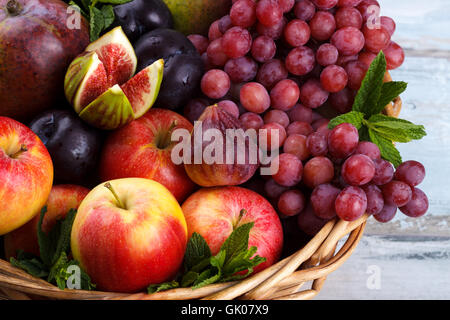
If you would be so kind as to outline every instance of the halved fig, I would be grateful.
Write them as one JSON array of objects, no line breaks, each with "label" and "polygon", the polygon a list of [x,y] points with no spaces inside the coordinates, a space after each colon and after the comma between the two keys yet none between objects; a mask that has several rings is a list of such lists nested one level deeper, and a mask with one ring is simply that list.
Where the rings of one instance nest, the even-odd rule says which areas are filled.
[{"label": "halved fig", "polygon": [[116,84],[105,92],[92,102],[78,114],[80,117],[91,125],[104,130],[112,130],[125,125],[135,119],[135,116],[131,104],[119,85]]},{"label": "halved fig", "polygon": [[158,95],[162,80],[164,68],[164,62],[161,58],[137,74],[123,85],[121,87],[131,104],[136,118],[140,117],[148,111],[153,105]]}]

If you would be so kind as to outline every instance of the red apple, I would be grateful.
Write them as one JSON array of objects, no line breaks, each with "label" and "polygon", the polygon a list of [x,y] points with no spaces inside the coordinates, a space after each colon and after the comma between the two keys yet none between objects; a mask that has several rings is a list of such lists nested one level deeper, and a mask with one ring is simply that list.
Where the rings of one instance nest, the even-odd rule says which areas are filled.
[{"label": "red apple", "polygon": [[32,219],[38,213],[45,204],[50,193],[53,181],[53,165],[49,154],[46,148],[40,139],[26,126],[10,118],[4,117],[0,117],[0,219],[0,236],[20,227]]},{"label": "red apple", "polygon": [[[198,191],[193,194],[183,203],[182,208],[187,222],[189,238],[195,232],[199,233],[206,241],[210,247],[212,254],[217,254],[220,250],[221,246],[230,235],[234,229],[245,223],[254,222],[254,227],[251,229],[249,239],[249,246],[256,246],[258,255],[267,259],[266,261],[256,267],[254,272],[258,272],[268,267],[276,262],[279,258],[281,254],[283,243],[283,233],[281,223],[276,212],[269,202],[263,197],[255,192],[241,187],[216,187],[214,188],[205,188]],[[240,219],[240,213],[244,209],[245,213]]]},{"label": "red apple", "polygon": [[171,159],[171,152],[177,142],[171,142],[171,133],[177,129],[186,129],[189,133],[194,128],[189,121],[180,115],[170,110],[153,108],[143,116],[121,129],[114,131],[108,138],[104,146],[100,166],[100,174],[102,181],[131,177],[140,177],[154,180],[162,184],[169,189],[178,201],[182,202],[187,196],[193,192],[195,185],[187,175],[183,165],[175,165]]},{"label": "red apple", "polygon": [[120,292],[135,292],[143,289],[152,284],[157,284],[173,279],[182,263],[187,242],[187,231],[186,222],[180,206],[172,194],[161,184],[152,180],[141,178],[127,178],[110,181],[93,189],[80,204],[74,223],[71,235],[71,245],[72,253],[100,290]]},{"label": "red apple", "polygon": [[[52,188],[46,204],[47,210],[42,223],[42,230],[46,233],[50,232],[57,220],[64,219],[70,209],[77,209],[81,202],[88,193],[89,189],[80,186],[72,185],[55,185]],[[17,250],[23,250],[24,252],[31,253],[37,256],[40,255],[37,235],[37,231],[40,214],[37,214],[33,219],[21,227],[5,235],[4,239],[5,253],[7,259],[16,255]]]}]

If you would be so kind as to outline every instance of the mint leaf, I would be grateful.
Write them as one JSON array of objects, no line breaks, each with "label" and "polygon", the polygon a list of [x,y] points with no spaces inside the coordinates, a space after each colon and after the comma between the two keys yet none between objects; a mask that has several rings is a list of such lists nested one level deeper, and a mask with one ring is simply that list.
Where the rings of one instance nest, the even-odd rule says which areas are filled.
[{"label": "mint leaf", "polygon": [[373,130],[377,131],[386,138],[390,140],[400,142],[408,142],[412,140],[417,140],[421,139],[426,136],[426,132],[424,126],[415,124],[409,121],[403,119],[399,119],[379,114],[380,115],[375,115],[369,118],[369,124]]},{"label": "mint leaf", "polygon": [[179,283],[176,281],[170,281],[172,282],[167,282],[159,284],[155,284],[148,286],[147,291],[149,294],[172,289],[177,288],[179,287]]},{"label": "mint leaf", "polygon": [[115,15],[114,13],[113,6],[111,5],[103,5],[101,9],[102,14],[104,19],[104,29],[106,29],[111,26],[115,19]]},{"label": "mint leaf", "polygon": [[68,260],[67,256],[65,252],[63,252],[52,267],[50,268],[50,272],[47,279],[48,282],[56,281],[58,286],[61,290],[65,288],[65,282],[66,278],[64,281],[64,285],[62,287],[61,282],[61,277],[57,276],[60,274],[60,270],[65,268],[64,267],[68,264]]},{"label": "mint leaf", "polygon": [[40,252],[40,257],[44,264],[49,268],[52,266],[54,257],[56,250],[57,241],[59,237],[60,227],[59,228],[60,221],[57,221],[55,225],[51,231],[47,234],[43,232],[42,227],[43,220],[47,211],[47,207],[45,205],[41,211],[40,217],[38,223],[38,228],[37,233],[38,241]]},{"label": "mint leaf", "polygon": [[60,258],[62,254],[70,251],[71,232],[73,224],[77,211],[73,209],[70,209],[66,216],[61,223],[62,224],[57,224],[57,227],[60,227],[59,235],[52,261],[52,265],[56,263],[56,261]]},{"label": "mint leaf", "polygon": [[386,106],[406,90],[407,86],[406,82],[397,81],[397,82],[392,81],[390,82],[383,83],[381,91],[380,99],[379,99],[377,108],[375,109],[373,114],[377,114],[382,112]]},{"label": "mint leaf", "polygon": [[22,250],[17,251],[17,259],[13,257],[10,258],[10,263],[14,266],[19,268],[25,271],[31,275],[38,278],[43,278],[47,276],[48,272],[45,265],[38,258],[31,254],[26,253]]},{"label": "mint leaf", "polygon": [[117,5],[124,4],[132,1],[134,0],[97,0],[97,2],[102,3]]},{"label": "mint leaf", "polygon": [[358,129],[362,128],[362,122],[364,118],[364,113],[356,111],[352,111],[347,113],[336,117],[329,122],[328,127],[330,129],[332,129],[338,125],[344,123],[349,123],[353,125]]},{"label": "mint leaf", "polygon": [[[182,278],[181,283],[181,287],[188,287],[194,284],[198,278],[199,277],[199,273],[192,271],[188,271]],[[208,262],[209,264],[209,261]]]},{"label": "mint leaf", "polygon": [[211,252],[209,247],[204,238],[198,233],[194,232],[191,237],[187,245],[184,258],[184,264],[186,270],[190,270],[197,265],[206,259],[208,265],[210,260],[208,260],[211,256]]},{"label": "mint leaf", "polygon": [[94,41],[98,39],[105,26],[105,20],[103,14],[100,10],[95,7],[90,6],[92,7],[89,7],[90,23],[90,41]]},{"label": "mint leaf", "polygon": [[372,61],[371,65],[364,78],[361,84],[361,86],[355,98],[352,110],[364,113],[368,116],[378,113],[377,109],[380,98],[383,81],[386,70],[386,60],[383,52],[381,51],[373,61]]},{"label": "mint leaf", "polygon": [[241,252],[248,250],[248,244],[249,234],[254,225],[254,221],[250,223],[247,223],[242,225],[235,229],[222,245],[221,250],[226,251],[226,261],[230,260]]},{"label": "mint leaf", "polygon": [[211,284],[218,282],[221,277],[221,271],[220,269],[216,269],[216,273],[213,269],[208,269],[206,270],[200,274],[198,278],[192,287],[192,289],[197,289],[205,286]]},{"label": "mint leaf", "polygon": [[371,140],[374,143],[379,147],[381,154],[382,158],[392,163],[396,168],[402,163],[402,159],[400,153],[395,147],[392,141],[380,135],[375,131],[369,128],[368,132]]}]

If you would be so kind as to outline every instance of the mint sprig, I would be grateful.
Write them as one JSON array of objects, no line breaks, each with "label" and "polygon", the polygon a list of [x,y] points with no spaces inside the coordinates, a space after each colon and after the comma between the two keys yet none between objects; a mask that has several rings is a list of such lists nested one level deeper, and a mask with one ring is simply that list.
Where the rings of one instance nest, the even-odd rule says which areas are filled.
[{"label": "mint sprig", "polygon": [[[236,228],[226,240],[221,247],[220,252],[213,256],[209,247],[204,238],[199,233],[193,233],[187,245],[184,260],[184,272],[178,276],[176,280],[160,284],[150,285],[147,289],[148,293],[153,293],[180,287],[196,289],[210,284],[230,281],[242,279],[251,274],[256,266],[266,261],[265,258],[256,255],[257,248],[253,246],[248,249],[249,234],[255,223],[251,222],[242,225]],[[241,216],[243,215],[244,211],[242,211]]]},{"label": "mint sprig", "polygon": [[[22,269],[28,273],[36,277],[45,279],[49,282],[57,285],[62,290],[66,288],[67,281],[72,274],[68,271],[70,267],[75,265],[79,267],[79,262],[75,260],[69,260],[68,256],[70,253],[70,238],[72,227],[76,214],[76,210],[70,210],[64,219],[58,220],[55,225],[47,235],[42,229],[42,224],[48,207],[43,207],[39,219],[37,233],[40,252],[40,258],[22,251],[18,251],[17,258],[12,257],[10,261],[12,265]],[[95,288],[95,285],[91,283],[89,276],[80,267],[80,285],[82,290],[91,290]]]},{"label": "mint sprig", "polygon": [[373,61],[362,82],[361,87],[356,96],[352,107],[352,111],[334,118],[330,122],[328,126],[331,129],[342,123],[349,123],[355,126],[359,130],[360,140],[365,141],[370,141],[376,144],[380,149],[382,158],[392,163],[396,167],[402,163],[402,159],[400,153],[395,147],[394,142],[404,143],[423,138],[426,134],[425,129],[422,125],[416,125],[409,121],[388,116],[381,114],[387,104],[392,101],[407,89],[407,83],[399,81],[382,82],[386,71],[386,59],[382,50]]},{"label": "mint sprig", "polygon": [[98,39],[101,33],[110,27],[113,23],[115,19],[115,15],[113,9],[114,6],[124,4],[134,0],[72,0],[66,1],[69,5],[73,6],[78,9],[83,16],[89,21],[90,27],[90,41],[94,41]]}]

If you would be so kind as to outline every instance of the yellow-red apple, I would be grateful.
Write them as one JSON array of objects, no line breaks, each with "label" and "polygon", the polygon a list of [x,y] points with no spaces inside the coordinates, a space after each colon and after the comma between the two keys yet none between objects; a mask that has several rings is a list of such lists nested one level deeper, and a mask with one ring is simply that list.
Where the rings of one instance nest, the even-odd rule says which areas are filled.
[{"label": "yellow-red apple", "polygon": [[48,152],[41,140],[27,127],[19,122],[7,117],[0,117],[0,221],[0,236],[20,227],[32,219],[35,215],[39,213],[47,200],[53,183],[53,166],[52,161]]},{"label": "yellow-red apple", "polygon": [[182,116],[170,110],[154,108],[148,111],[145,115],[129,124],[123,128],[115,131],[109,136],[104,146],[100,166],[100,174],[102,181],[132,177],[140,177],[155,180],[168,188],[179,202],[185,200],[187,196],[193,192],[195,185],[187,175],[183,165],[175,165],[171,159],[171,152],[177,142],[171,140],[171,133],[177,129],[185,129],[190,133],[193,128],[192,124]]},{"label": "yellow-red apple", "polygon": [[[64,219],[70,209],[77,209],[81,202],[88,193],[90,189],[75,185],[54,185],[52,188],[46,204],[47,210],[42,223],[42,230],[46,233],[50,232],[57,220]],[[23,250],[24,252],[31,253],[37,256],[40,255],[37,233],[38,223],[40,218],[40,214],[37,214],[33,219],[21,227],[5,235],[4,239],[5,255],[7,259],[16,255],[17,250]]]},{"label": "yellow-red apple", "polygon": [[180,206],[173,195],[160,183],[144,178],[126,178],[109,181],[94,188],[80,204],[74,223],[71,236],[71,245],[72,253],[100,290],[122,292],[134,292],[144,289],[150,284],[155,284],[171,280],[176,274],[182,263],[187,242],[187,225]]},{"label": "yellow-red apple", "polygon": [[266,261],[255,268],[254,272],[258,272],[266,268],[276,262],[280,257],[283,245],[283,233],[281,223],[276,212],[269,202],[263,197],[255,192],[241,187],[217,187],[201,189],[193,194],[183,203],[182,207],[187,223],[189,236],[196,232],[203,236],[210,247],[212,254],[217,254],[220,250],[221,246],[234,230],[239,226],[246,223],[254,222],[254,227],[251,229],[249,237],[249,247],[253,246],[257,247],[257,255],[266,258]]}]

